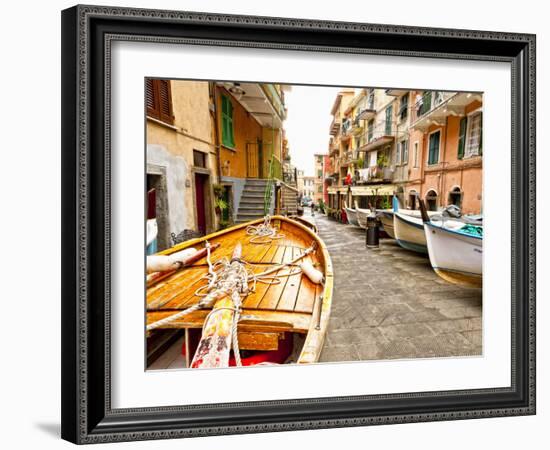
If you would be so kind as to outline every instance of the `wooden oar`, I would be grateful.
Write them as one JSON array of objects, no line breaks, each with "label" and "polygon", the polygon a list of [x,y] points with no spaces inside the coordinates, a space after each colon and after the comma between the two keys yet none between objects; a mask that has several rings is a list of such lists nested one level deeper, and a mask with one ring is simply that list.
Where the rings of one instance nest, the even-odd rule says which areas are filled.
[{"label": "wooden oar", "polygon": [[224,291],[226,291],[219,294],[225,294],[214,305],[212,311],[206,319],[201,338],[191,364],[191,368],[205,368],[228,367],[233,327],[233,319],[235,312],[235,305],[240,305],[240,294],[237,289],[239,284],[239,265],[242,264],[240,260],[242,255],[242,247],[239,242],[234,249],[231,261],[231,271],[226,280]]}]

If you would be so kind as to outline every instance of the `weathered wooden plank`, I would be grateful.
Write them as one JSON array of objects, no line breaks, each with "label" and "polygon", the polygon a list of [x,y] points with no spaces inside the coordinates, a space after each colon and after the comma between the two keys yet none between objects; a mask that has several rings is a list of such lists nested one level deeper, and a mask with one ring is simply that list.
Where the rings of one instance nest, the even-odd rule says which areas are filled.
[{"label": "weathered wooden plank", "polygon": [[279,339],[282,333],[272,332],[244,332],[239,331],[238,336],[239,348],[242,350],[271,351],[279,349],[278,348]]},{"label": "weathered wooden plank", "polygon": [[158,286],[155,286],[147,291],[147,309],[150,310],[160,309],[170,303],[177,301],[176,299],[182,295],[182,292],[190,291],[194,292],[201,284],[201,278],[206,272],[204,268],[197,268],[191,267],[180,271],[183,273],[174,274],[174,279],[170,278],[160,283],[165,285],[159,287],[159,289],[153,290]]},{"label": "weathered wooden plank", "polygon": [[[277,311],[269,311],[249,309],[244,309],[239,324],[239,330],[243,331],[260,332],[285,332],[285,331],[302,333],[306,332],[310,324],[311,314],[289,312]],[[196,311],[166,324],[162,328],[168,329],[181,328],[202,328],[204,320],[210,310],[209,309]],[[146,314],[147,324],[153,323],[172,315],[178,311],[153,311]]]}]

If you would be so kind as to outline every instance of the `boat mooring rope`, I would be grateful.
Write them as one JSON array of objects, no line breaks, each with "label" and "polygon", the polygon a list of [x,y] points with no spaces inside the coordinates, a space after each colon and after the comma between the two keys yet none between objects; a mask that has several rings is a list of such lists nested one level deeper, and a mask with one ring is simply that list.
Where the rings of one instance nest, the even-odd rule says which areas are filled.
[{"label": "boat mooring rope", "polygon": [[[233,303],[233,307],[222,307],[212,309],[205,318],[203,325],[203,334],[212,315],[221,310],[234,310],[232,325],[232,346],[237,367],[242,365],[238,340],[238,323],[241,317],[242,307],[242,299],[255,291],[257,283],[272,284],[280,284],[282,278],[302,274],[302,269],[294,270],[291,267],[288,273],[274,273],[291,266],[301,259],[315,251],[316,247],[315,242],[290,262],[276,265],[260,273],[254,273],[250,268],[251,264],[239,258],[229,260],[226,256],[214,263],[211,262],[210,244],[206,241],[208,272],[202,277],[209,282],[195,291],[195,295],[202,298],[199,302],[186,309],[146,326],[147,332],[166,325],[184,316],[201,309],[210,307],[213,303],[229,295]],[[248,284],[252,282],[252,288]]]},{"label": "boat mooring rope", "polygon": [[252,236],[249,242],[255,244],[266,244],[270,243],[274,240],[280,239],[284,237],[284,234],[278,233],[276,229],[271,225],[271,217],[268,215],[266,215],[262,224],[256,225],[251,225],[247,226],[246,231],[247,235]]}]

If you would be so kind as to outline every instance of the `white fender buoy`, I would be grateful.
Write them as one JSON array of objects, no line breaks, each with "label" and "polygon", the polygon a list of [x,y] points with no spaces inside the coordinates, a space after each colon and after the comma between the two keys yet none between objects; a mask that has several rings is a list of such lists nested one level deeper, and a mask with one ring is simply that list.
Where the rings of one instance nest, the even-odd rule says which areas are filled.
[{"label": "white fender buoy", "polygon": [[315,284],[321,284],[324,278],[324,276],[322,272],[314,268],[314,267],[310,261],[302,261],[299,265],[303,273]]},{"label": "white fender buoy", "polygon": [[158,272],[164,272],[177,269],[186,263],[186,261],[198,251],[192,247],[169,255],[151,255],[147,257],[146,269],[147,273]]}]

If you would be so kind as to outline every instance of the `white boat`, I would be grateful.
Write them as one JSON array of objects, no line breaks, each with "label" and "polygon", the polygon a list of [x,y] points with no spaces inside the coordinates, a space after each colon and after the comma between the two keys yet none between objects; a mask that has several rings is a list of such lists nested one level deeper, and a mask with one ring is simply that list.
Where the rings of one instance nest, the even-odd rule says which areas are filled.
[{"label": "white boat", "polygon": [[358,225],[362,228],[366,229],[367,227],[367,218],[370,214],[371,213],[370,209],[366,209],[356,208]]},{"label": "white boat", "polygon": [[401,247],[415,252],[427,254],[428,252],[426,238],[424,230],[424,226],[422,218],[409,215],[398,212],[393,212],[393,223],[395,239]]},{"label": "white boat", "polygon": [[393,239],[395,239],[394,227],[393,222],[393,214],[394,214],[393,210],[377,210],[378,216],[382,225],[384,231]]},{"label": "white boat", "polygon": [[356,226],[360,226],[357,220],[357,211],[344,205],[344,209],[346,213],[347,219],[350,225],[351,224]]},{"label": "white boat", "polygon": [[467,225],[461,222],[447,221],[439,225],[433,222],[425,222],[424,226],[430,262],[435,272],[442,278],[452,283],[480,287],[482,283],[482,261],[483,253],[482,246],[483,240],[482,235],[476,235],[467,231],[473,229],[482,229],[482,227]]}]

